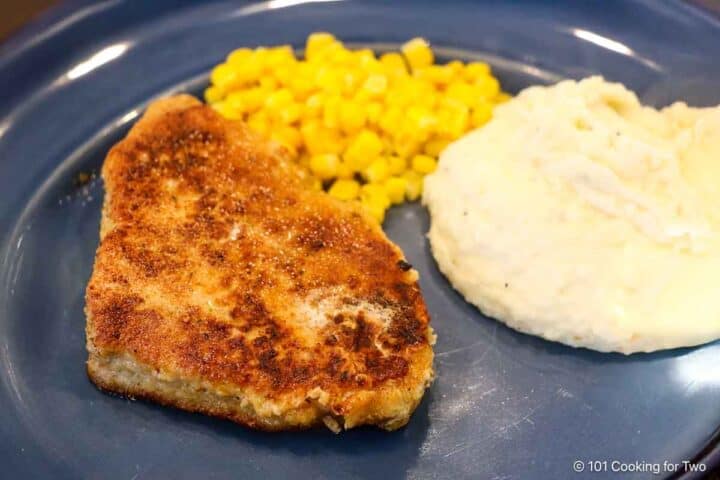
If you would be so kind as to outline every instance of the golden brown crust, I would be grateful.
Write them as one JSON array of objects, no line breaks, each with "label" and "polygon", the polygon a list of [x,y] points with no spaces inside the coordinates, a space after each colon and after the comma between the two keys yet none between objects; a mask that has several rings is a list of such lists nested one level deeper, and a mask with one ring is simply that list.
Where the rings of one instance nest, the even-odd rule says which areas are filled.
[{"label": "golden brown crust", "polygon": [[[308,188],[302,171],[284,157],[283,150],[254,136],[243,124],[225,120],[190,96],[179,96],[155,102],[126,138],[111,150],[102,169],[107,193],[95,266],[86,294],[87,327],[90,377],[102,388],[228,418],[255,427],[263,427],[261,402],[288,419],[279,428],[304,427],[317,424],[328,414],[350,426],[371,422],[395,429],[417,404],[432,374],[431,330],[414,270],[408,270],[401,253],[361,211]],[[182,403],[167,392],[135,391],[100,374],[100,359],[128,354],[138,366],[146,366],[168,378],[205,382],[218,395],[245,395],[254,406],[253,418],[207,407],[209,400]],[[378,401],[383,396],[400,404]]]}]

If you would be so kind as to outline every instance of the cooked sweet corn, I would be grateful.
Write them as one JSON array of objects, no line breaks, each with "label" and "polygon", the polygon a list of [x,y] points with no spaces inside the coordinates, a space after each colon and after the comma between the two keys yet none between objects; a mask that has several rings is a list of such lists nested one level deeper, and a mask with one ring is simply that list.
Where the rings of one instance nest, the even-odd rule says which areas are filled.
[{"label": "cooked sweet corn", "polygon": [[418,199],[422,193],[423,185],[423,176],[416,172],[417,171],[409,170],[403,173],[403,177],[406,181],[406,196],[408,200],[413,201]]},{"label": "cooked sweet corn", "polygon": [[492,106],[487,102],[481,101],[474,107],[471,116],[471,122],[474,127],[479,127],[483,125],[489,121],[492,116]]},{"label": "cooked sweet corn", "polygon": [[492,116],[492,107],[508,99],[488,65],[481,62],[465,63],[455,60],[443,65],[435,64],[434,53],[426,40],[419,37],[406,42],[398,52],[388,52],[377,56],[369,49],[351,50],[329,33],[317,32],[307,37],[304,59],[298,59],[290,46],[235,49],[227,56],[226,61],[213,69],[210,78],[211,84],[204,92],[205,100],[222,115],[230,119],[246,121],[250,128],[284,146],[290,155],[314,177],[313,186],[317,188],[330,184],[328,192],[337,199],[359,201],[371,216],[382,222],[389,205],[418,199],[421,194],[423,176],[436,169],[438,156],[447,145],[471,129],[484,125]]},{"label": "cooked sweet corn", "polygon": [[383,203],[389,203],[389,199],[387,199],[387,196],[382,184],[367,183],[361,186],[360,193],[361,197],[375,197],[382,198],[388,201]]},{"label": "cooked sweet corn", "polygon": [[362,205],[366,207],[370,214],[380,222],[383,220],[385,211],[391,205],[391,201],[383,185],[367,183],[360,188],[360,200]]},{"label": "cooked sweet corn", "polygon": [[357,136],[352,139],[344,154],[344,159],[355,172],[360,172],[366,168],[374,159],[380,155],[383,149],[383,144],[378,135],[373,131],[367,129],[360,132]]},{"label": "cooked sweet corn", "polygon": [[341,200],[352,200],[358,197],[360,189],[360,185],[356,180],[342,179],[337,179],[331,186],[328,191],[330,195]]},{"label": "cooked sweet corn", "polygon": [[382,223],[384,221],[385,213],[387,209],[384,204],[370,200],[361,200],[361,205],[378,223]]},{"label": "cooked sweet corn", "polygon": [[323,180],[333,178],[338,176],[338,170],[340,165],[340,161],[337,155],[333,154],[319,154],[310,158],[309,165],[311,171],[319,178]]},{"label": "cooked sweet corn", "polygon": [[332,34],[324,32],[316,32],[309,35],[306,41],[305,55],[308,60],[312,59],[326,47],[336,42],[335,38]]},{"label": "cooked sweet corn", "polygon": [[415,155],[412,159],[412,167],[414,171],[420,174],[425,175],[432,173],[435,169],[437,165],[436,159],[427,155],[419,154],[421,155]]},{"label": "cooked sweet corn", "polygon": [[395,155],[389,156],[387,161],[388,163],[388,170],[391,175],[398,175],[404,172],[407,168],[407,163],[405,158]]},{"label": "cooked sweet corn", "polygon": [[345,133],[350,134],[359,130],[365,126],[366,120],[366,113],[362,105],[357,102],[351,101],[340,102],[339,111],[339,120],[341,128]]},{"label": "cooked sweet corn", "polygon": [[429,141],[425,143],[424,148],[424,153],[434,158],[438,158],[440,154],[445,148],[449,144],[449,140],[440,138],[429,140]]},{"label": "cooked sweet corn", "polygon": [[341,161],[338,165],[337,177],[341,179],[349,179],[354,177],[354,172],[347,163]]},{"label": "cooked sweet corn", "polygon": [[363,173],[364,178],[370,183],[380,183],[384,181],[390,174],[389,167],[387,160],[383,158],[379,158],[371,163],[365,170]]},{"label": "cooked sweet corn", "polygon": [[421,38],[414,38],[403,45],[401,49],[411,68],[413,69],[425,67],[432,65],[434,62],[434,55],[427,41]]},{"label": "cooked sweet corn", "polygon": [[223,92],[221,88],[217,86],[210,86],[205,90],[204,95],[207,102],[211,104],[222,100],[223,96]]},{"label": "cooked sweet corn", "polygon": [[392,204],[397,204],[402,203],[405,198],[405,195],[408,183],[406,178],[394,176],[386,180],[384,187],[387,195],[390,200]]}]

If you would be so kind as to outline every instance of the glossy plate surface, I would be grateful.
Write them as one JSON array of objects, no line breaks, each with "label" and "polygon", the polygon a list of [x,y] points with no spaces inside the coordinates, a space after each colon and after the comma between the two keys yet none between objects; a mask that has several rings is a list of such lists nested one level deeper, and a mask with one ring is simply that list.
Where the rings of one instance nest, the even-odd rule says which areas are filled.
[{"label": "glossy plate surface", "polygon": [[[97,243],[102,187],[97,180],[81,188],[72,183],[78,172],[98,170],[109,147],[122,137],[150,98],[176,90],[202,91],[209,68],[235,47],[287,43],[300,46],[309,31],[328,30],[355,44],[390,47],[419,34],[431,40],[446,56],[488,58],[506,88],[515,91],[530,84],[597,73],[624,82],[648,102],[659,106],[681,97],[696,105],[720,104],[720,23],[707,14],[676,1],[542,2],[458,1],[369,2],[276,0],[262,3],[153,1],[127,2],[115,1],[66,3],[0,48],[0,434],[0,463],[5,478],[280,478],[297,475],[306,478],[572,478],[574,461],[644,462],[650,465],[623,478],[655,478],[652,464],[677,463],[702,456],[708,464],[718,461],[714,435],[720,422],[720,344],[631,357],[569,348],[513,332],[467,305],[438,272],[427,246],[428,217],[418,204],[391,210],[384,227],[421,273],[421,282],[437,334],[437,379],[406,429],[392,433],[364,429],[335,436],[325,431],[271,434],[253,432],[229,423],[98,393],[85,376],[83,294]],[[611,477],[611,471],[590,475],[585,463],[586,476]]]}]

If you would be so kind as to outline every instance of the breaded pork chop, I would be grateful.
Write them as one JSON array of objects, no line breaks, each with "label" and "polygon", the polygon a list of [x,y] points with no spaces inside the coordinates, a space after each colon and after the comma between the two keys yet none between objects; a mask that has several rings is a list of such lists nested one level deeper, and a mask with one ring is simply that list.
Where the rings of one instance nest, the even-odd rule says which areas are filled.
[{"label": "breaded pork chop", "polygon": [[109,152],[102,171],[106,189],[99,246],[86,294],[88,374],[100,389],[229,419],[257,429],[275,430],[305,428],[323,423],[334,430],[368,424],[391,430],[405,425],[432,379],[433,337],[425,305],[417,284],[417,273],[404,261],[402,252],[386,238],[377,224],[357,208],[310,189],[301,169],[285,158],[284,150],[253,135],[242,123],[225,120],[191,96],[178,96],[154,102],[126,137]]}]

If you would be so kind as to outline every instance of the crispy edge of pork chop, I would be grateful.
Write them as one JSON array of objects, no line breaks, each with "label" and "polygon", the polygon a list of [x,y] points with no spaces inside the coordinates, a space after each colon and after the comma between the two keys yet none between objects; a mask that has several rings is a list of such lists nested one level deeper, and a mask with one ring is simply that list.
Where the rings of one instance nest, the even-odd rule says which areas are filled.
[{"label": "crispy edge of pork chop", "polygon": [[[126,137],[109,152],[102,170],[106,186],[99,246],[86,294],[87,371],[91,380],[102,390],[227,419],[250,427],[270,431],[307,428],[323,424],[334,431],[366,424],[393,430],[406,424],[433,378],[432,364],[434,336],[417,282],[417,273],[405,262],[401,251],[387,239],[378,225],[356,207],[303,187],[302,172],[284,157],[283,149],[254,136],[242,123],[227,121],[192,97],[181,95],[155,101]],[[211,146],[216,141],[232,166],[219,177],[236,187],[232,176],[247,173],[245,162],[258,162],[256,168],[279,169],[288,179],[289,204],[297,193],[302,204],[317,202],[320,226],[289,223],[288,229],[300,237],[296,259],[326,251],[336,264],[317,274],[318,290],[295,286],[308,297],[320,293],[320,299],[309,300],[299,315],[290,298],[267,304],[253,292],[242,294],[242,284],[228,288],[244,298],[231,312],[213,317],[189,300],[198,288],[178,280],[178,275],[195,273],[183,264],[186,254],[169,244],[174,234],[137,221],[143,218],[143,209],[168,207],[150,193],[156,180],[195,184],[194,188],[205,191],[194,175],[197,158],[176,160],[173,154],[197,143]],[[335,308],[339,312],[307,343],[299,325],[310,320],[279,318],[288,315],[331,316]],[[154,263],[158,248],[179,258]],[[261,194],[264,181],[276,182],[272,172],[257,179]],[[132,242],[133,234],[149,244],[146,249]],[[299,261],[300,270],[323,264]],[[268,322],[259,330],[254,323],[260,316]],[[165,277],[164,265],[178,263]],[[343,282],[359,284],[345,292]],[[228,255],[253,254],[230,249]],[[208,240],[206,230],[199,232],[199,239]],[[328,286],[335,274],[339,285]],[[338,289],[345,293],[322,296]],[[247,337],[237,338],[238,328]],[[343,305],[331,303],[342,297]]]}]

